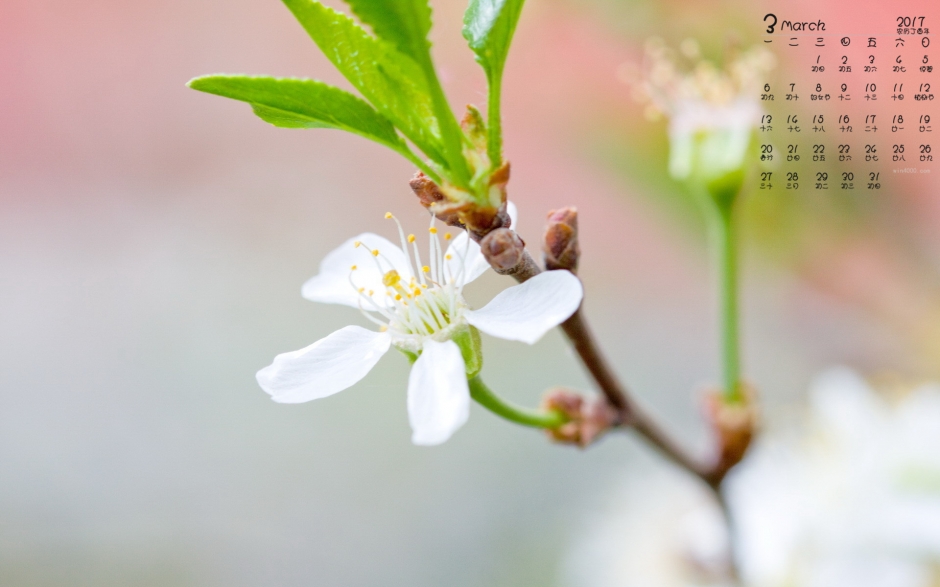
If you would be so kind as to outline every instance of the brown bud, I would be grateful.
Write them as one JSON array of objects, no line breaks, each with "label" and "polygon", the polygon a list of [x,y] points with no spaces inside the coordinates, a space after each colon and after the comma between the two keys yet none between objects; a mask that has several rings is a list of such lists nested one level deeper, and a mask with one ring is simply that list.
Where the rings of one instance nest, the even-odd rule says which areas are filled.
[{"label": "brown bud", "polygon": [[591,444],[607,431],[617,424],[617,413],[601,396],[586,400],[576,393],[567,389],[559,388],[549,392],[543,400],[543,407],[548,410],[556,411],[564,415],[569,420],[558,428],[545,430],[549,437],[556,442],[576,445],[584,448]]},{"label": "brown bud", "polygon": [[437,184],[422,172],[418,171],[408,184],[417,196],[421,205],[430,210],[439,219],[446,224],[461,228],[465,227],[460,220],[458,211],[449,204],[448,200]]},{"label": "brown bud", "polygon": [[422,205],[426,208],[430,208],[434,204],[446,200],[436,183],[421,171],[417,171],[414,176],[409,182],[410,187],[414,192]]},{"label": "brown bud", "polygon": [[491,173],[488,184],[488,197],[489,205],[473,204],[468,204],[460,211],[460,218],[473,238],[478,241],[494,230],[501,228],[510,228],[511,220],[508,214],[506,204],[506,186],[509,180],[510,163],[506,162],[501,166]]},{"label": "brown bud", "polygon": [[448,225],[466,229],[477,242],[493,230],[503,227],[510,227],[511,221],[506,209],[505,186],[509,176],[509,165],[505,163],[491,175],[489,187],[491,192],[490,199],[495,204],[479,204],[474,202],[466,192],[449,185],[440,186],[420,171],[410,180],[409,185],[417,196],[420,203],[440,220]]},{"label": "brown bud", "polygon": [[480,242],[481,249],[484,256],[493,268],[500,273],[510,272],[523,261],[525,250],[525,243],[513,230],[505,228],[498,228],[485,236]]},{"label": "brown bud", "polygon": [[580,249],[578,241],[577,212],[576,207],[567,207],[549,212],[542,245],[544,262],[547,270],[566,269],[576,274],[580,253]]},{"label": "brown bud", "polygon": [[710,390],[705,397],[705,416],[718,442],[718,460],[716,469],[723,474],[742,460],[755,434],[759,424],[759,416],[753,388],[745,387],[743,400],[736,402],[728,402],[719,390]]},{"label": "brown bud", "polygon": [[506,222],[503,221],[504,211],[501,215],[501,209],[487,206],[468,207],[460,212],[460,218],[471,235],[473,239],[479,241],[493,231],[500,228],[507,227],[509,223],[508,216],[505,216]]}]

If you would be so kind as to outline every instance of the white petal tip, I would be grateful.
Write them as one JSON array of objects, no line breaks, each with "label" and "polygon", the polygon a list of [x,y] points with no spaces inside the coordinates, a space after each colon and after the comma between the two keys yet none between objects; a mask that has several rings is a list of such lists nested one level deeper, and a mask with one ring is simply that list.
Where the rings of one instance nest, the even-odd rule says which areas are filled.
[{"label": "white petal tip", "polygon": [[432,446],[438,446],[446,442],[452,435],[447,436],[442,438],[424,438],[418,437],[413,435],[411,440],[414,445],[419,446],[431,447]]},{"label": "white petal tip", "polygon": [[301,403],[329,396],[353,385],[363,378],[387,351],[390,344],[390,336],[386,333],[371,331],[358,326],[347,326],[303,349],[278,355],[271,364],[257,372],[256,378],[260,387],[278,403]]},{"label": "white petal tip", "polygon": [[583,295],[583,289],[580,280],[566,269],[544,272],[519,285],[506,289],[480,310],[468,311],[466,315],[468,322],[487,334],[500,338],[531,344],[536,343],[552,328],[567,320],[579,308]]}]

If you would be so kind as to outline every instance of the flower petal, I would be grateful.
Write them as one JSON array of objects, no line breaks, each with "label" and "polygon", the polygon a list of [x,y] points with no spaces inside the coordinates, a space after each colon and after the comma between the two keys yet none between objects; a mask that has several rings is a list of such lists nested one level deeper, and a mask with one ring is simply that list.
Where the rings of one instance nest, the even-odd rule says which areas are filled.
[{"label": "flower petal", "polygon": [[480,310],[472,310],[465,313],[468,322],[487,334],[509,340],[515,340],[532,344],[541,338],[548,330],[564,321],[576,311],[583,297],[583,289],[579,279],[566,270],[556,270],[541,273],[521,284],[502,291]]},{"label": "flower petal", "polygon": [[[462,284],[470,283],[485,273],[491,266],[482,254],[479,244],[471,239],[467,231],[462,231],[452,242],[448,248],[444,263],[446,276],[455,280],[459,279]],[[507,206],[507,211],[511,219],[511,227],[517,231],[517,207],[509,200]]]},{"label": "flower petal", "polygon": [[363,378],[389,349],[391,338],[388,333],[376,332],[357,326],[347,326],[302,349],[277,355],[272,364],[259,371],[256,376],[259,385],[278,403],[300,403],[329,396],[350,387]]},{"label": "flower petal", "polygon": [[482,275],[490,266],[482,254],[480,245],[471,239],[466,231],[462,231],[458,236],[454,238],[447,250],[444,263],[445,276],[450,280],[457,281],[462,285],[473,281]]},{"label": "flower petal", "polygon": [[444,442],[467,421],[469,414],[470,397],[464,362],[458,345],[450,340],[443,342],[428,340],[424,343],[422,352],[412,368],[409,378],[407,404],[410,424],[413,430],[412,441],[418,445],[436,445]]},{"label": "flower petal", "polygon": [[[384,307],[388,302],[382,280],[384,273],[394,268],[406,280],[412,276],[412,269],[401,249],[383,237],[372,233],[364,233],[348,240],[339,247],[328,254],[320,264],[319,273],[305,282],[302,288],[302,296],[310,301],[341,304],[358,308],[361,304],[365,310],[370,310],[369,305],[357,291],[359,287],[365,288],[365,294],[374,290],[373,300]],[[371,253],[377,249],[381,255],[376,257]],[[354,246],[357,241],[363,244],[358,247]],[[352,270],[352,266],[356,266],[356,270]]]}]

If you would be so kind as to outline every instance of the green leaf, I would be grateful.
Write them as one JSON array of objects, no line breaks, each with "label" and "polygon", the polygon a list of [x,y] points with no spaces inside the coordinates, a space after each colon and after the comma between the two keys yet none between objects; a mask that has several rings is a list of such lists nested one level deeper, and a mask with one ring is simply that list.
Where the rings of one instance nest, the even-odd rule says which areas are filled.
[{"label": "green leaf", "polygon": [[365,23],[371,26],[376,35],[395,46],[397,50],[411,58],[424,72],[426,85],[431,98],[437,120],[443,134],[442,143],[443,155],[447,158],[453,181],[466,187],[470,178],[469,170],[463,155],[461,131],[444,94],[432,61],[428,36],[431,26],[431,10],[427,0],[346,0],[356,15]]},{"label": "green leaf", "polygon": [[422,68],[411,58],[395,49],[391,43],[371,36],[349,17],[313,0],[282,0],[326,56],[366,99],[432,160],[447,168],[447,161],[442,153],[441,134],[432,99],[429,95]]},{"label": "green leaf", "polygon": [[516,26],[525,0],[471,0],[464,17],[463,34],[486,73],[489,87],[488,110],[489,137],[488,154],[495,167],[501,163],[501,135],[500,102],[501,80],[505,63]]},{"label": "green leaf", "polygon": [[333,128],[351,132],[385,145],[399,152],[407,148],[390,121],[361,99],[338,88],[313,80],[232,75],[210,75],[193,79],[187,85],[193,89],[249,103],[259,117],[275,126],[287,128]]},{"label": "green leaf", "polygon": [[377,36],[391,43],[402,53],[407,55],[420,65],[424,65],[428,58],[430,44],[427,37],[431,27],[431,10],[427,0],[346,0],[355,14],[365,23],[371,26]]},{"label": "green leaf", "polygon": [[524,0],[471,0],[464,17],[463,35],[488,74],[492,72],[501,74],[524,2]]}]

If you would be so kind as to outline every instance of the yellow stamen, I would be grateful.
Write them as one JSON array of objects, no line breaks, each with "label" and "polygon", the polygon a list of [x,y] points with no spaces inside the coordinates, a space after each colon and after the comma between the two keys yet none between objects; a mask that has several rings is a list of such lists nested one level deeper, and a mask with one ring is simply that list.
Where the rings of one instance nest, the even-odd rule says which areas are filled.
[{"label": "yellow stamen", "polygon": [[445,240],[451,240],[452,238],[452,234],[450,233],[446,233],[444,236]]},{"label": "yellow stamen", "polygon": [[421,295],[421,290],[416,288],[413,293],[413,295],[417,297],[417,296]]},{"label": "yellow stamen", "polygon": [[446,260],[450,260],[452,259],[452,255],[448,254],[446,254],[445,257]]},{"label": "yellow stamen", "polygon": [[364,287],[360,287],[358,290],[359,293],[363,293],[365,290],[365,288]]},{"label": "yellow stamen", "polygon": [[395,300],[400,301],[402,298],[401,294],[397,294],[393,297],[395,297]]},{"label": "yellow stamen", "polygon": [[409,234],[407,238],[407,239],[409,243],[413,243],[414,242],[416,238],[414,234]]},{"label": "yellow stamen", "polygon": [[426,265],[422,267],[422,271],[425,273],[429,273],[430,271],[430,267]]},{"label": "yellow stamen", "polygon": [[437,234],[438,231],[436,227],[430,227],[428,231],[432,234]]},{"label": "yellow stamen", "polygon": [[385,215],[385,219],[391,219],[394,217],[391,212],[386,212]]},{"label": "yellow stamen", "polygon": [[352,265],[350,269],[354,271],[357,270],[357,265]]},{"label": "yellow stamen", "polygon": [[369,293],[368,291],[369,296],[373,296],[374,292],[374,290],[369,290]]},{"label": "yellow stamen", "polygon": [[391,270],[383,276],[383,284],[387,287],[395,287],[400,281],[400,277],[399,273],[395,270]]},{"label": "yellow stamen", "polygon": [[372,255],[377,257],[378,255],[379,257],[380,252],[378,249],[374,249],[373,251],[372,249]]},{"label": "yellow stamen", "polygon": [[389,328],[385,325],[381,325],[379,329],[380,332],[386,332],[388,329]]},{"label": "yellow stamen", "polygon": [[358,248],[359,247],[362,245],[361,241],[355,241],[354,243],[354,247]]}]

